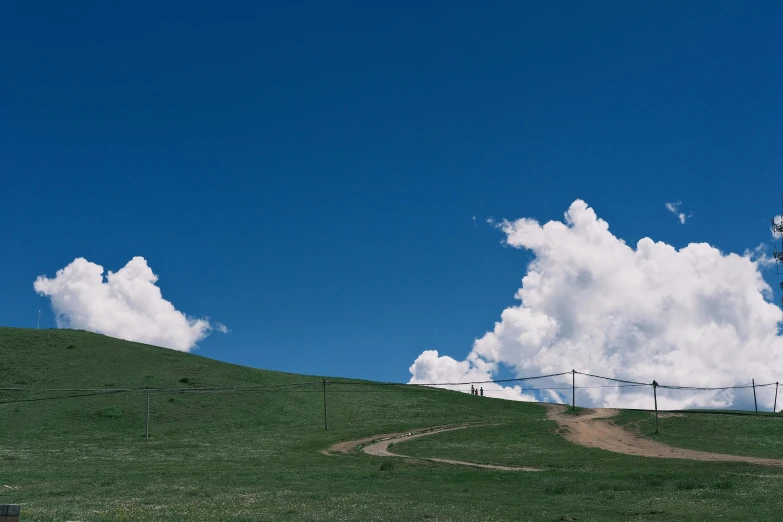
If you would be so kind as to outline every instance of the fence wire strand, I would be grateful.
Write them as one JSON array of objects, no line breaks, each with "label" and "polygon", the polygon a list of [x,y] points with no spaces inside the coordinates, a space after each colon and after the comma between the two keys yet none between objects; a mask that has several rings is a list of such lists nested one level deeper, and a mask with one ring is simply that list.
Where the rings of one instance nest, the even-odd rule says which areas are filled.
[{"label": "fence wire strand", "polygon": [[[413,383],[328,380],[234,386],[188,387],[149,387],[127,388],[40,388],[6,387],[0,388],[0,392],[27,393],[78,393],[74,395],[62,395],[51,397],[40,397],[0,401],[0,404],[24,402],[35,402],[126,393],[151,393],[162,394],[250,392],[322,393],[320,386],[330,385],[331,393],[359,393],[382,392],[391,387],[406,387],[410,389],[423,389],[431,387],[451,387],[472,385],[497,384],[532,381],[574,374],[610,381],[617,384],[581,386],[520,387],[513,391],[532,392],[596,389],[611,389],[653,386],[653,384],[575,371],[568,371],[550,374],[478,381]],[[657,384],[657,388],[675,391],[716,391],[767,387],[780,384],[778,382],[756,384],[740,384],[732,386],[685,386]],[[379,388],[377,390],[359,389],[339,389],[343,386],[358,386]],[[484,390],[484,394],[505,393],[506,389]],[[306,390],[306,387],[319,386],[319,389]],[[468,392],[467,388],[452,391]],[[777,393],[783,392],[782,388]]]}]

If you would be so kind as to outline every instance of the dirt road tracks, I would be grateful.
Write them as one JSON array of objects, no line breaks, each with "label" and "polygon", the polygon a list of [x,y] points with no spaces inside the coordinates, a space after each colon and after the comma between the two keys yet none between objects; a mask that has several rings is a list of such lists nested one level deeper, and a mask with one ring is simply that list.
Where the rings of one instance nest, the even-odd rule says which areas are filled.
[{"label": "dirt road tracks", "polygon": [[563,405],[546,405],[549,418],[555,420],[560,426],[559,432],[566,440],[583,446],[598,448],[618,453],[647,457],[680,459],[704,461],[740,462],[783,467],[783,460],[724,454],[677,448],[643,437],[612,423],[608,419],[617,414],[619,410],[609,409],[594,409],[584,410],[578,415],[566,413],[568,407]]},{"label": "dirt road tracks", "polygon": [[459,426],[444,426],[434,427],[413,431],[390,434],[377,435],[356,440],[343,442],[332,445],[328,450],[322,450],[322,454],[331,455],[338,453],[347,454],[363,444],[362,451],[370,455],[382,457],[398,457],[413,460],[425,461],[503,471],[539,471],[538,469],[527,467],[517,467],[478,463],[451,459],[414,457],[393,453],[388,450],[390,445],[425,436],[478,426],[479,425],[463,425]]}]

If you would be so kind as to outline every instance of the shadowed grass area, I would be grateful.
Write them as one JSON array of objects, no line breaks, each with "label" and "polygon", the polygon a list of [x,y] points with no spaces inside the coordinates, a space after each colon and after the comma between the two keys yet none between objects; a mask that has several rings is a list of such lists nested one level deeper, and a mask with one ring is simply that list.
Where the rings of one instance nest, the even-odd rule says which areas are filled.
[{"label": "shadowed grass area", "polygon": [[[245,521],[409,520],[468,521],[501,520],[696,520],[710,519],[777,520],[783,506],[775,493],[783,482],[780,470],[740,464],[711,464],[636,458],[573,446],[554,432],[555,427],[539,405],[474,397],[461,393],[413,387],[388,387],[343,379],[327,386],[329,431],[323,431],[323,378],[244,368],[187,354],[77,331],[0,329],[0,371],[6,387],[118,389],[152,387],[188,390],[151,393],[150,440],[144,440],[145,391],[34,402],[6,402],[68,393],[0,391],[0,458],[0,503],[22,503],[24,521],[208,520]],[[318,452],[333,443],[378,434],[461,422],[493,422],[501,425],[442,433],[395,446],[397,451],[498,464],[536,466],[545,471],[534,473],[492,471],[360,454],[326,456]],[[286,384],[299,382],[300,387],[214,393],[198,390],[206,387]]]}]

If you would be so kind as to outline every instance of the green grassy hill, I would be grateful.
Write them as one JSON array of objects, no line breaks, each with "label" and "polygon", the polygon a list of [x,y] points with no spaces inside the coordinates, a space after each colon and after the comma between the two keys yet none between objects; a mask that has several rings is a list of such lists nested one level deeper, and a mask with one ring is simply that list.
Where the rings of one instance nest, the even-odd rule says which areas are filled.
[{"label": "green grassy hill", "polygon": [[[571,445],[556,434],[542,407],[434,389],[378,386],[373,383],[331,378],[327,391],[329,430],[324,431],[322,378],[245,368],[191,355],[79,331],[0,329],[0,387],[34,389],[38,391],[0,391],[0,503],[22,503],[24,521],[207,520],[253,521],[266,520],[657,520],[779,520],[783,508],[776,492],[783,479],[783,470],[741,464],[703,463],[637,458]],[[535,465],[544,471],[536,473],[501,472],[363,455],[327,456],[318,452],[333,443],[371,435],[445,424],[486,421],[496,424],[426,437],[399,445],[406,453],[502,464]],[[151,395],[150,440],[144,440],[145,392],[91,395],[98,392],[148,387],[155,389]],[[260,387],[229,391],[204,391],[205,387]],[[671,429],[698,430],[677,418]],[[45,388],[87,389],[92,391],[46,392]],[[56,400],[38,400],[69,395],[90,395]],[[754,424],[768,419],[743,419]]]}]

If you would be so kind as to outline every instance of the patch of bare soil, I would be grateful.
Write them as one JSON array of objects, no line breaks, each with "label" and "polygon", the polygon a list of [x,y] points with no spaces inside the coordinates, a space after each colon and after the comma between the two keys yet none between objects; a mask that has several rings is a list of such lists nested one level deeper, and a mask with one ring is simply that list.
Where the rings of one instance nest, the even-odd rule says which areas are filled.
[{"label": "patch of bare soil", "polygon": [[332,455],[336,453],[340,453],[347,454],[351,452],[360,445],[380,439],[403,435],[403,433],[393,433],[389,434],[382,434],[355,440],[341,442],[334,444],[327,449],[321,450],[321,453],[325,455]]},{"label": "patch of bare soil", "polygon": [[371,442],[422,433],[431,432],[435,432],[435,430],[440,430],[447,429],[447,426],[437,426],[404,432],[375,435],[356,440],[340,442],[332,445],[328,449],[319,451],[325,455],[332,455],[336,453],[341,453],[346,454],[350,453],[360,446]]},{"label": "patch of bare soil", "polygon": [[334,444],[328,450],[321,450],[322,453],[329,455],[337,452],[348,453],[358,446],[372,442],[362,447],[362,451],[370,455],[382,457],[399,457],[414,460],[419,460],[488,469],[507,471],[539,471],[535,468],[523,467],[515,467],[476,463],[451,459],[414,457],[393,453],[388,450],[390,445],[421,437],[454,430],[475,427],[470,425],[427,428],[420,430],[392,434],[378,435],[361,439]]},{"label": "patch of bare soil", "polygon": [[677,448],[643,437],[605,420],[617,414],[619,410],[609,409],[586,409],[579,415],[566,414],[567,406],[561,405],[547,405],[548,417],[556,421],[560,427],[558,431],[566,440],[583,446],[598,448],[613,452],[639,456],[706,461],[731,461],[783,467],[783,460],[724,454]]},{"label": "patch of bare soil", "polygon": [[681,413],[664,412],[660,412],[658,416],[662,419],[665,418],[681,417],[685,417],[685,415]]}]

